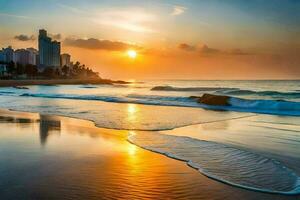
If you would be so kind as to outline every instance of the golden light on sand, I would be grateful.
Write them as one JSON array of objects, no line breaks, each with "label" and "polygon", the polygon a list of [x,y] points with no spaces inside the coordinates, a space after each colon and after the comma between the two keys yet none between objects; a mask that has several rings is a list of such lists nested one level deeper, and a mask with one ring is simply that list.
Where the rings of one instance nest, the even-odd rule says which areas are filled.
[{"label": "golden light on sand", "polygon": [[128,57],[134,59],[137,57],[137,52],[134,50],[128,50],[127,53]]},{"label": "golden light on sand", "polygon": [[128,104],[127,108],[127,112],[131,115],[135,114],[137,110],[137,108],[135,104]]},{"label": "golden light on sand", "polygon": [[137,148],[135,145],[129,145],[128,148],[128,153],[130,156],[134,156],[136,154]]}]

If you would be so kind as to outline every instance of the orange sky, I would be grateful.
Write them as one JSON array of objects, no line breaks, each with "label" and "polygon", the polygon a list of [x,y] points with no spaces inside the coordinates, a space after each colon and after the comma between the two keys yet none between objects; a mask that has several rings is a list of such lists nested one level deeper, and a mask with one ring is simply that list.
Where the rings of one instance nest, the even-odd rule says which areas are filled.
[{"label": "orange sky", "polygon": [[[81,62],[100,72],[101,77],[123,79],[142,79],[146,78],[191,79],[299,79],[300,75],[300,28],[298,23],[300,7],[300,3],[289,1],[275,1],[271,4],[263,3],[255,0],[251,2],[236,0],[225,2],[217,0],[207,1],[155,1],[139,1],[133,0],[123,1],[117,0],[100,2],[92,0],[83,1],[67,0],[62,3],[58,0],[34,1],[0,0],[0,46],[4,47],[11,44],[14,48],[37,47],[37,33],[39,28],[45,28],[54,37],[62,42],[62,53],[68,53],[72,55],[72,60]],[[134,59],[130,58],[126,53],[129,49],[135,49],[139,55]]]}]

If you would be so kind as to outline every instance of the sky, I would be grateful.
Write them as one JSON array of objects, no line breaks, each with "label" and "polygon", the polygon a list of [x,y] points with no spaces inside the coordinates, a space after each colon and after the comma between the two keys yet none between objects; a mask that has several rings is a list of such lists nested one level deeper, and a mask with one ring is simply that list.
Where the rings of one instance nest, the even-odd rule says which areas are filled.
[{"label": "sky", "polygon": [[[14,48],[37,47],[38,30],[42,28],[46,29],[52,38],[62,42],[62,53],[70,53],[72,61],[79,61],[99,72],[102,77],[118,79],[237,79],[300,79],[300,0],[253,0],[249,1],[237,0],[184,0],[84,0],[0,0],[0,48],[10,45]],[[128,50],[133,50],[137,52],[137,56],[133,58],[127,55]]]}]

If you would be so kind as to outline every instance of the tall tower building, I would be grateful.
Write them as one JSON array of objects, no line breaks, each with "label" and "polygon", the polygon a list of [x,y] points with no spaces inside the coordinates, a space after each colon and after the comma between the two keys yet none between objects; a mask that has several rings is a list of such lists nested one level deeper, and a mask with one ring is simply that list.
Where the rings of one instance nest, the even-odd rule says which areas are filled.
[{"label": "tall tower building", "polygon": [[60,54],[61,50],[60,43],[61,42],[53,41],[51,47],[52,45],[52,65],[56,67],[60,67],[61,66],[60,61]]},{"label": "tall tower building", "polygon": [[47,31],[43,29],[42,29],[40,30],[39,31],[39,40],[38,44],[39,50],[39,66],[43,69],[47,67],[60,67],[60,42],[54,41],[49,37],[47,35]]}]

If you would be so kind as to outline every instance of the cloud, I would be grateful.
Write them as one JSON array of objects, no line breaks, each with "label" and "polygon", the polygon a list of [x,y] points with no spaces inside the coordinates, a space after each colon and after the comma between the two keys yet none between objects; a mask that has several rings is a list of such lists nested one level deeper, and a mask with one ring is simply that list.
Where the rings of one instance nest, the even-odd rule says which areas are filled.
[{"label": "cloud", "polygon": [[186,43],[182,43],[178,45],[178,48],[182,50],[189,51],[195,51],[196,49],[196,47],[188,44]]},{"label": "cloud", "polygon": [[249,55],[253,53],[246,52],[240,49],[233,49],[231,50],[227,53],[234,55]]},{"label": "cloud", "polygon": [[99,25],[109,26],[129,31],[147,33],[151,33],[156,32],[151,26],[152,22],[156,22],[158,18],[154,14],[147,12],[142,8],[135,7],[133,8],[107,8],[99,10],[96,12],[89,12],[86,10],[79,8],[63,4],[57,4],[59,7],[77,14],[81,15],[87,19]]},{"label": "cloud", "polygon": [[113,51],[123,51],[132,48],[137,49],[141,49],[141,47],[136,45],[123,42],[119,41],[104,40],[94,39],[96,38],[82,39],[67,38],[64,40],[64,44],[69,45],[67,46],[79,47],[79,48],[104,50]]},{"label": "cloud", "polygon": [[208,47],[207,45],[203,45],[199,50],[201,53],[206,54],[211,54],[220,53],[220,50]]},{"label": "cloud", "polygon": [[173,8],[173,10],[171,14],[171,15],[175,16],[183,14],[187,9],[186,7],[182,6],[175,5]]},{"label": "cloud", "polygon": [[0,13],[0,16],[10,17],[14,18],[27,19],[31,19],[31,17],[20,15],[11,14],[7,13]]},{"label": "cloud", "polygon": [[185,43],[180,43],[178,46],[179,49],[182,50],[186,51],[199,53],[202,55],[253,55],[253,53],[246,52],[238,48],[229,50],[222,50],[214,48],[208,47],[208,45],[204,44],[203,46],[199,47]]},{"label": "cloud", "polygon": [[58,6],[65,10],[67,9],[68,10],[75,13],[80,14],[87,14],[87,12],[81,9],[71,6],[59,3],[58,5],[57,3]]},{"label": "cloud", "polygon": [[129,31],[145,33],[150,33],[157,32],[150,26],[155,22],[157,21],[157,17],[154,15],[145,11],[145,10],[137,8],[133,8],[135,9],[113,9],[105,10],[99,13],[91,19],[94,22],[101,25],[110,26],[122,29]]},{"label": "cloud", "polygon": [[28,36],[24,34],[21,34],[14,37],[14,39],[21,41],[30,41],[35,40],[35,39],[34,35]]},{"label": "cloud", "polygon": [[50,37],[54,40],[60,40],[62,38],[61,34],[49,34]]},{"label": "cloud", "polygon": [[220,53],[221,51],[217,49],[208,47],[208,46],[204,44],[202,47],[198,47],[195,45],[191,45],[186,43],[182,43],[178,45],[178,48],[185,51],[197,52],[203,54],[211,54]]}]

